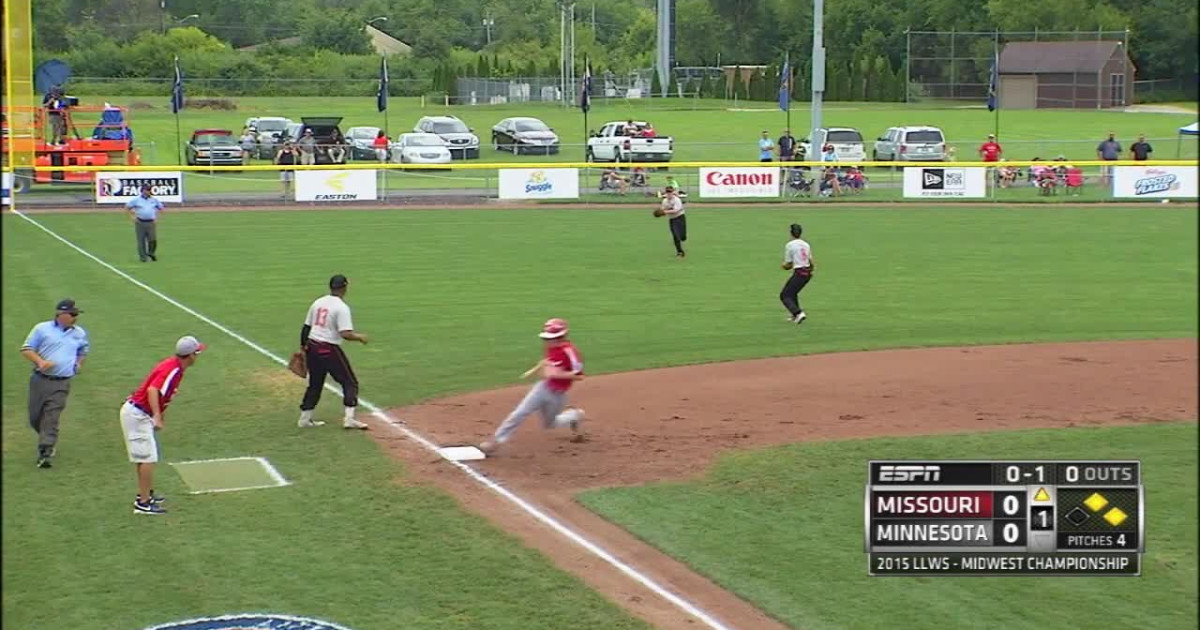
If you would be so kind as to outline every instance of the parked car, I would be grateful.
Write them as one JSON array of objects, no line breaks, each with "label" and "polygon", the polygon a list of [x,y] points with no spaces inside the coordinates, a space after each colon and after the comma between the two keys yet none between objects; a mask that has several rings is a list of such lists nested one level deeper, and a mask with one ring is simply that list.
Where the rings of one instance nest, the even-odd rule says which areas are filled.
[{"label": "parked car", "polygon": [[440,136],[432,133],[404,133],[398,138],[392,150],[392,161],[401,163],[422,164],[449,164],[452,160],[451,150]]},{"label": "parked car", "polygon": [[492,134],[492,140],[494,149],[511,151],[515,156],[521,153],[548,154],[558,154],[560,146],[560,140],[556,133],[542,121],[536,118],[522,117],[513,117],[502,120],[493,127]]},{"label": "parked car", "polygon": [[880,161],[898,161],[937,162],[944,161],[946,157],[946,146],[944,134],[940,128],[928,126],[909,126],[907,127],[890,127],[875,143],[871,158]]},{"label": "parked car", "polygon": [[[374,144],[373,144],[381,129],[377,127],[350,127],[346,133],[346,138],[350,145],[349,154],[350,159],[377,161]],[[389,141],[389,148],[394,150],[399,144],[394,141]]]},{"label": "parked car", "polygon": [[[861,134],[857,129],[851,128],[832,127],[823,130],[825,137],[825,143],[833,146],[838,161],[847,162],[857,162],[864,161],[866,156],[863,138]],[[814,150],[809,139],[805,138],[800,143],[808,159],[815,161],[820,161],[822,154],[820,147]]]},{"label": "parked car", "polygon": [[186,161],[188,165],[243,165],[243,152],[237,138],[232,131],[221,129],[200,129],[194,131],[186,147]]},{"label": "parked car", "polygon": [[288,125],[285,138],[297,143],[303,135],[306,130],[312,130],[318,146],[315,160],[316,164],[329,164],[333,163],[326,151],[333,142],[333,132],[337,131],[342,136],[339,126],[342,117],[302,117],[300,123]]},{"label": "parked car", "polygon": [[293,123],[291,119],[280,117],[252,117],[247,119],[245,125],[256,129],[256,148],[254,152],[254,157],[262,159],[272,159],[289,125]]},{"label": "parked car", "polygon": [[[673,154],[673,140],[670,136],[639,137],[627,134],[626,121],[606,123],[598,133],[593,133],[587,142],[586,157],[588,161],[639,162],[669,162]],[[634,126],[639,130],[649,127],[647,123],[639,121],[633,121]]]},{"label": "parked car", "polygon": [[422,117],[415,126],[413,131],[419,133],[432,133],[441,137],[449,148],[454,159],[471,159],[480,157],[479,139],[465,123],[456,117],[447,115],[448,116],[430,116]]}]

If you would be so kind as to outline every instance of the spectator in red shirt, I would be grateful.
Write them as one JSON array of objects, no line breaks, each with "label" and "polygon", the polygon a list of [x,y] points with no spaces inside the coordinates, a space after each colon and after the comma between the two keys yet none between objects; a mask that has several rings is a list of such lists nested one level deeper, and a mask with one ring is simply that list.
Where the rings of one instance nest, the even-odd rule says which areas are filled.
[{"label": "spectator in red shirt", "polygon": [[987,142],[983,143],[979,148],[978,152],[984,162],[999,162],[1003,152],[1001,145],[996,142],[996,138],[994,134],[989,134]]},{"label": "spectator in red shirt", "polygon": [[154,494],[153,487],[154,466],[158,459],[158,448],[154,434],[163,428],[163,416],[167,407],[178,390],[187,368],[194,364],[198,354],[207,347],[193,336],[184,336],[177,341],[174,355],[158,363],[123,405],[120,411],[120,419],[130,461],[134,463],[137,472],[139,491],[134,505],[136,514],[158,515],[167,512],[160,506],[164,499]]}]

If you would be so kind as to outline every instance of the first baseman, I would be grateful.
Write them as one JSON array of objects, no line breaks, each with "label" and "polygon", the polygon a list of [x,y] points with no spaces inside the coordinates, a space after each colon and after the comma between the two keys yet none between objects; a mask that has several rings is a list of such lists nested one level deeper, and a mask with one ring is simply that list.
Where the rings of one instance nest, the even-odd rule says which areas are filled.
[{"label": "first baseman", "polygon": [[330,293],[315,300],[309,308],[300,335],[300,347],[306,354],[309,382],[300,406],[301,414],[297,425],[303,428],[321,426],[325,422],[313,420],[314,410],[320,400],[326,376],[330,375],[341,385],[343,392],[344,416],[343,426],[347,429],[367,429],[368,425],[354,418],[358,400],[358,383],[357,378],[342,347],[344,340],[358,341],[365,344],[369,341],[367,336],[354,330],[350,309],[344,300],[348,287],[348,279],[339,273],[329,280]]},{"label": "first baseman", "polygon": [[798,297],[800,292],[812,278],[813,268],[813,263],[810,245],[801,238],[803,227],[799,224],[792,224],[789,229],[792,239],[786,244],[782,266],[784,271],[791,271],[791,275],[781,291],[780,298],[783,304],[790,314],[789,321],[800,324],[808,317],[799,304]]},{"label": "first baseman", "polygon": [[540,411],[545,429],[569,427],[576,433],[584,417],[583,410],[566,406],[568,392],[574,382],[584,379],[584,369],[582,357],[567,337],[569,330],[566,320],[555,318],[546,321],[539,336],[544,342],[545,357],[522,376],[527,377],[540,370],[542,378],[528,393],[497,429],[492,440],[483,442],[478,448],[489,455],[509,439],[511,435],[529,415]]},{"label": "first baseman", "polygon": [[158,363],[120,408],[120,420],[130,461],[135,464],[138,481],[138,492],[133,510],[138,514],[159,515],[167,512],[160,505],[165,499],[153,492],[154,467],[159,457],[155,432],[162,429],[165,410],[178,390],[186,370],[194,364],[198,355],[207,347],[192,336],[184,336],[177,341],[174,355]]}]

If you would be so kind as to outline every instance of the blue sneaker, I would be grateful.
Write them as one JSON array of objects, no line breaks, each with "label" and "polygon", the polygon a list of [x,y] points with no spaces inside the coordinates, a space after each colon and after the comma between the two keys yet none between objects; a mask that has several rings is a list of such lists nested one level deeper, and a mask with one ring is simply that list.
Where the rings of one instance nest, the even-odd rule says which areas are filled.
[{"label": "blue sneaker", "polygon": [[157,515],[166,514],[166,510],[159,505],[151,502],[141,502],[135,501],[135,506],[134,513],[138,514]]}]

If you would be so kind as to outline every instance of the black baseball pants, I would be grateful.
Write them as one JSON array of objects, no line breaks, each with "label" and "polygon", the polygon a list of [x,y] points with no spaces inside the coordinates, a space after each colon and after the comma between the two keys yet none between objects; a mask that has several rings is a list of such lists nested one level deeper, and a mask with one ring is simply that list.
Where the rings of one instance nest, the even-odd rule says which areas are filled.
[{"label": "black baseball pants", "polygon": [[780,298],[783,304],[790,314],[794,317],[803,311],[798,300],[799,294],[811,279],[811,271],[808,269],[796,269],[785,284],[780,294]]},{"label": "black baseball pants", "polygon": [[309,376],[309,383],[300,406],[301,411],[314,410],[320,399],[327,374],[332,377],[343,389],[343,403],[345,407],[357,407],[358,381],[344,352],[340,346],[309,339],[306,353]]},{"label": "black baseball pants", "polygon": [[680,215],[669,220],[669,227],[677,253],[683,254],[682,243],[687,241],[687,232],[686,215]]}]

